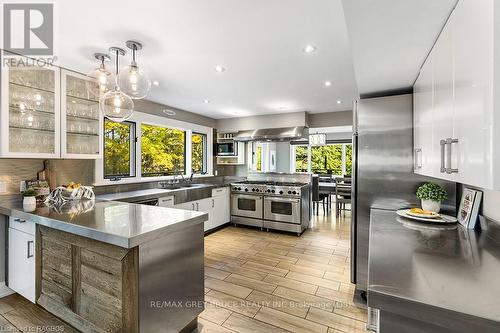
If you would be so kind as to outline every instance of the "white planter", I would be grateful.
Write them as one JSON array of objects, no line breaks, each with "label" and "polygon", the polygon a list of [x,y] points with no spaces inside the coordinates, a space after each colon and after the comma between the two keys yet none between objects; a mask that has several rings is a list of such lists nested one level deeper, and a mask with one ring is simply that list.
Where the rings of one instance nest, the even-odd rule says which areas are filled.
[{"label": "white planter", "polygon": [[36,210],[36,197],[32,196],[33,197],[24,197],[23,200],[23,210],[29,212]]},{"label": "white planter", "polygon": [[441,202],[437,201],[429,200],[423,200],[422,198],[421,203],[423,211],[424,210],[433,212],[438,213],[440,210],[441,206]]}]

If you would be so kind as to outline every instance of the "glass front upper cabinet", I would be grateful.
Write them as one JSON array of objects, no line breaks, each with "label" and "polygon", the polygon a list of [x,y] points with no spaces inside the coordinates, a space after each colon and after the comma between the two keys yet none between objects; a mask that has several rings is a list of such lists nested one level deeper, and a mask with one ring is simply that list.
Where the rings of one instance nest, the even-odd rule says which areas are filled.
[{"label": "glass front upper cabinet", "polygon": [[84,75],[66,70],[61,70],[61,82],[62,90],[61,103],[62,115],[61,119],[62,131],[61,140],[62,158],[77,158],[82,159],[87,158],[91,159],[100,158],[102,154],[102,132],[103,128],[102,119],[99,112],[99,104],[98,97],[91,95],[88,91],[87,85],[96,84]]},{"label": "glass front upper cabinet", "polygon": [[40,66],[40,64],[23,61],[24,58],[6,57],[2,63],[1,74],[2,105],[1,118],[1,141],[0,148],[2,157],[35,158],[55,158],[60,156],[60,72],[59,68],[52,66]]}]

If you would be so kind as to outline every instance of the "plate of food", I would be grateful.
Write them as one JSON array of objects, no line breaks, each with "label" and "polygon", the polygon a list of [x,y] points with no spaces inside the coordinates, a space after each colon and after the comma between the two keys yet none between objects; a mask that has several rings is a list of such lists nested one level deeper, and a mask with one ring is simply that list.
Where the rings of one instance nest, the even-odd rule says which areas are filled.
[{"label": "plate of food", "polygon": [[425,210],[421,208],[411,208],[406,214],[414,217],[429,218],[438,218],[440,217],[439,213],[434,212]]},{"label": "plate of food", "polygon": [[458,218],[443,214],[439,214],[432,212],[426,211],[419,208],[414,209],[403,209],[396,211],[397,215],[414,220],[423,222],[438,223],[456,223]]}]

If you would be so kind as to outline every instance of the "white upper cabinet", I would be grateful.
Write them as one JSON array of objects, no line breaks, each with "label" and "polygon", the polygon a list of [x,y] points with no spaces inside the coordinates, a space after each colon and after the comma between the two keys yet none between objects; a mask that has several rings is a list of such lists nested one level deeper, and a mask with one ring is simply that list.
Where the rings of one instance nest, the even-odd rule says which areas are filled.
[{"label": "white upper cabinet", "polygon": [[101,132],[103,131],[103,123],[99,111],[99,102],[97,97],[90,95],[87,88],[87,84],[95,84],[89,78],[81,74],[65,70],[62,70],[61,75],[62,96],[61,97],[61,110],[62,114],[61,121],[62,128],[61,141],[62,158],[95,159],[101,157],[103,145]]},{"label": "white upper cabinet", "polygon": [[456,36],[454,44],[455,66],[455,105],[454,138],[459,141],[452,147],[452,168],[457,168],[460,182],[485,188],[499,188],[500,184],[494,173],[496,168],[497,177],[499,163],[494,163],[493,157],[498,156],[500,141],[493,139],[492,130],[499,132],[500,128],[495,121],[498,117],[498,105],[496,111],[493,104],[495,96],[493,83],[494,71],[498,71],[498,57],[494,55],[494,17],[493,13],[494,5],[494,0],[460,0],[454,13],[455,23],[454,27]]},{"label": "white upper cabinet", "polygon": [[24,58],[17,56],[3,59],[7,66],[2,66],[1,72],[0,157],[23,158],[74,158],[78,159],[93,158],[100,158],[102,154],[103,120],[99,113],[99,107],[98,100],[88,95],[86,85],[87,77],[74,72],[63,70],[55,66],[39,66],[36,62],[28,61]]},{"label": "white upper cabinet", "polygon": [[60,69],[53,66],[39,66],[35,63],[29,65],[21,57],[4,57],[4,65],[1,70],[1,143],[1,157],[24,158],[56,158],[60,156]]},{"label": "white upper cabinet", "polygon": [[[494,35],[494,11],[498,11],[493,0],[460,0],[442,31],[430,55],[423,66],[414,88],[414,101],[415,173],[490,189],[500,189],[498,170],[500,166],[500,126],[498,122],[498,105],[495,109],[495,91],[500,87],[497,56],[494,46],[500,46],[500,37]],[[430,90],[432,97],[426,97],[425,92]],[[423,87],[430,84],[432,88],[427,90]],[[432,67],[432,75],[428,74]]]},{"label": "white upper cabinet", "polygon": [[419,75],[414,87],[414,142],[415,148],[414,152],[415,164],[414,163],[415,173],[431,175],[433,171],[433,141],[433,99],[434,95],[433,86],[433,53],[431,52]]}]

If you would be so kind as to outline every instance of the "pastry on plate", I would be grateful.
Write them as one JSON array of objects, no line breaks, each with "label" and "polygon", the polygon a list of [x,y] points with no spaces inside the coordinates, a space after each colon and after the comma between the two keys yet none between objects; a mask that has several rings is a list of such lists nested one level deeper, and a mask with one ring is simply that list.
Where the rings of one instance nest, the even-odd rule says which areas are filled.
[{"label": "pastry on plate", "polygon": [[440,216],[439,214],[431,211],[427,211],[422,209],[423,208],[412,208],[406,213],[409,215],[419,217],[432,218],[436,218]]}]

